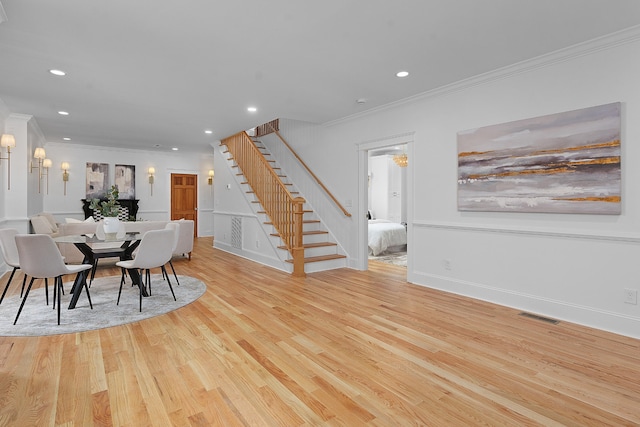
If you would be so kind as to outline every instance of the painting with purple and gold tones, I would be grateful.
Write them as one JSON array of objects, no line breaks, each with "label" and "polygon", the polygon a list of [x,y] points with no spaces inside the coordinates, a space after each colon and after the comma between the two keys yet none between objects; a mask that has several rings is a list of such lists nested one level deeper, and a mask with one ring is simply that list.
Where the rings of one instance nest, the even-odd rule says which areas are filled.
[{"label": "painting with purple and gold tones", "polygon": [[621,102],[603,105],[458,132],[458,210],[463,211],[538,212],[552,213],[621,214]]}]

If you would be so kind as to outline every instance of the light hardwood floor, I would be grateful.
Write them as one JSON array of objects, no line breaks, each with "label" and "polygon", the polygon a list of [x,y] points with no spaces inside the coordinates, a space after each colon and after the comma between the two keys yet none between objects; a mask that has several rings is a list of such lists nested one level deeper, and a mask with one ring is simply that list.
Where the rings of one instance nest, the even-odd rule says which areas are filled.
[{"label": "light hardwood floor", "polygon": [[[564,322],[555,325],[519,316],[518,311],[405,283],[404,269],[373,262],[369,271],[341,270],[310,274],[303,280],[211,248],[212,239],[197,239],[192,261],[181,260],[174,263],[179,273],[198,277],[208,285],[207,293],[197,301],[174,312],[137,323],[90,332],[35,338],[0,337],[0,425],[9,426],[324,426],[576,425],[640,425],[640,341]],[[98,275],[119,274],[113,267],[99,268]],[[14,314],[1,312],[0,321],[9,322]],[[8,278],[7,273],[0,281],[2,289]]]}]

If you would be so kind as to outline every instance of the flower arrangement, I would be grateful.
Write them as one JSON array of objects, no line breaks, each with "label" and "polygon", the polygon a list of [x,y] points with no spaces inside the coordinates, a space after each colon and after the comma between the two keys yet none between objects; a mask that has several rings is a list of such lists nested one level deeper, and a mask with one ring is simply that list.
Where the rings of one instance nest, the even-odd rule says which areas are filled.
[{"label": "flower arrangement", "polygon": [[107,200],[102,201],[97,198],[93,198],[90,203],[89,208],[95,211],[96,210],[101,213],[103,217],[117,217],[120,211],[120,205],[118,201],[119,192],[116,185],[112,185],[106,192],[106,196]]}]

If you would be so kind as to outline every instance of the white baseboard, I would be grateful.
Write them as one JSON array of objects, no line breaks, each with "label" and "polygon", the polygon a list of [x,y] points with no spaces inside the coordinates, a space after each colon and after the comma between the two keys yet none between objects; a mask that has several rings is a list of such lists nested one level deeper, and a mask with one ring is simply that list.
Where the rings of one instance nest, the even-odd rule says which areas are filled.
[{"label": "white baseboard", "polygon": [[528,312],[559,320],[578,324],[622,335],[640,339],[640,317],[621,315],[621,314],[547,298],[498,288],[480,283],[458,280],[442,276],[421,272],[411,272],[410,282],[415,284],[480,300]]}]

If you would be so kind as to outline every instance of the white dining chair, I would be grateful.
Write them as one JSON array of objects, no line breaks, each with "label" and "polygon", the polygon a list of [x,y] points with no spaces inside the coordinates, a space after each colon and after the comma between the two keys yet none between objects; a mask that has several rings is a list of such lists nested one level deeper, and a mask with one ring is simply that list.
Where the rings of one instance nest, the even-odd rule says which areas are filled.
[{"label": "white dining chair", "polygon": [[169,260],[169,264],[171,268],[174,275],[176,281],[179,286],[180,284],[178,278],[176,274],[175,269],[172,262],[172,258],[175,253],[180,235],[180,229],[178,224],[174,222],[168,222],[165,228],[174,231],[174,241],[172,249],[172,256]]},{"label": "white dining chair", "polygon": [[[144,280],[142,274],[140,275],[139,292],[139,309],[142,310],[142,290],[146,283],[149,295],[151,295],[151,282],[150,269],[155,268],[161,268],[164,278],[165,276],[174,299],[176,300],[175,294],[165,268],[172,256],[174,241],[174,231],[169,229],[147,231],[143,236],[134,259],[116,262],[116,266],[129,270],[136,269],[144,271]],[[117,302],[118,305],[124,282],[124,273],[121,278]]]},{"label": "white dining chair", "polygon": [[[89,287],[91,287],[97,268],[99,259],[110,258],[116,257],[121,258],[125,251],[124,247],[111,245],[99,247],[94,246],[92,253],[93,253],[93,264],[89,281]],[[102,220],[96,223],[96,236],[99,240],[106,241],[106,234],[103,227],[103,222]],[[114,241],[124,238],[126,234],[125,224],[121,221]],[[103,245],[100,243],[96,245]]]},{"label": "white dining chair", "polygon": [[[1,304],[5,296],[15,274],[18,269],[20,269],[19,256],[15,241],[15,237],[19,232],[15,229],[0,229],[0,249],[4,262],[7,266],[12,267],[12,271],[3,291],[2,295],[0,298],[0,304]],[[22,298],[26,281],[26,274],[23,278],[21,293]]]},{"label": "white dining chair", "polygon": [[84,271],[91,269],[92,264],[66,265],[62,256],[58,248],[53,240],[49,235],[39,234],[31,234],[25,235],[17,234],[15,238],[21,268],[25,275],[32,277],[26,290],[14,322],[16,324],[35,279],[40,278],[46,279],[50,277],[55,278],[54,289],[54,309],[56,305],[56,296],[57,298],[57,316],[58,326],[60,323],[60,304],[63,284],[62,276],[68,274],[83,274],[83,278],[80,286],[84,285],[91,309],[92,305]]}]

